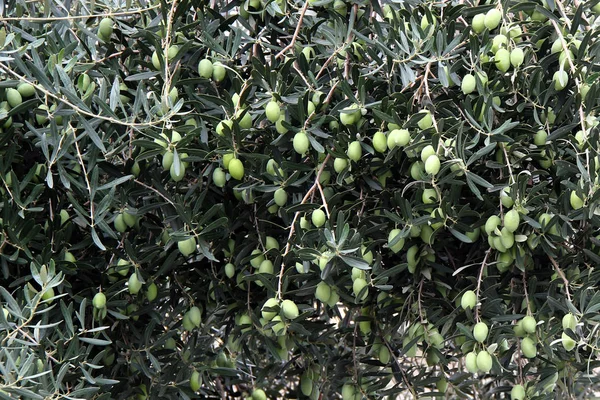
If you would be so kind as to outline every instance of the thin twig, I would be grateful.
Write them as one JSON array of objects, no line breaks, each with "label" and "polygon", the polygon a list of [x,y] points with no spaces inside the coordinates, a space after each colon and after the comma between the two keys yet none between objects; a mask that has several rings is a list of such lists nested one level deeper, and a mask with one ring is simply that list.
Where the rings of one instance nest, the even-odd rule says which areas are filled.
[{"label": "thin twig", "polygon": [[565,289],[566,294],[569,301],[571,301],[571,298],[569,288],[569,282],[564,273],[561,269],[556,261],[553,257],[549,257],[549,258],[555,269],[557,273],[562,279],[564,283]]},{"label": "thin twig", "polygon": [[309,1],[306,1],[301,11],[297,26],[293,35],[290,43],[278,53],[275,57],[278,58],[282,57],[289,49],[293,48],[293,47],[298,36],[303,23],[304,16],[310,3]]},{"label": "thin twig", "polygon": [[[282,284],[283,276],[285,269],[285,264],[284,259],[291,249],[291,241],[295,231],[295,225],[298,218],[302,211],[297,211],[294,215],[293,219],[290,225],[290,233],[289,233],[285,249],[282,255],[282,262],[278,279],[278,284],[277,297],[281,300]],[[325,166],[329,160],[332,155],[328,154],[322,164],[317,173],[314,184],[309,189],[299,204],[304,204],[309,199],[316,189],[320,186],[319,181],[321,175],[323,171]]]}]

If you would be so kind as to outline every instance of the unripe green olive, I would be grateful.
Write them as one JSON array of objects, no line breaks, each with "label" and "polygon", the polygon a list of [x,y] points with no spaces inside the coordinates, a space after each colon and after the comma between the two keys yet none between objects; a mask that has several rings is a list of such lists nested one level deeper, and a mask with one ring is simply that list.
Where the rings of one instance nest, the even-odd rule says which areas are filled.
[{"label": "unripe green olive", "polygon": [[525,389],[524,389],[523,385],[517,384],[511,389],[511,400],[524,400],[526,395]]},{"label": "unripe green olive", "polygon": [[479,322],[474,326],[473,331],[473,335],[476,341],[483,343],[487,338],[489,330],[488,325],[483,322]]},{"label": "unripe green olive", "polygon": [[134,295],[138,293],[140,290],[142,286],[142,282],[139,281],[135,272],[130,275],[128,282],[128,285],[129,293]]},{"label": "unripe green olive", "polygon": [[487,234],[490,235],[493,233],[496,228],[500,225],[501,221],[500,217],[496,215],[491,215],[487,220],[484,229]]},{"label": "unripe green olive", "polygon": [[228,169],[230,174],[234,179],[239,180],[243,179],[245,171],[244,170],[244,166],[241,160],[237,159],[238,158],[234,158],[229,162]]},{"label": "unripe green olive", "polygon": [[537,354],[537,351],[536,346],[532,339],[530,337],[526,337],[522,339],[521,344],[521,349],[524,356],[528,358],[535,358]]},{"label": "unripe green olive", "polygon": [[106,303],[106,297],[104,293],[100,292],[94,296],[94,297],[92,301],[93,305],[96,309],[101,309],[105,307]]},{"label": "unripe green olive", "polygon": [[471,26],[474,32],[478,34],[482,32],[485,28],[485,18],[486,14],[481,13],[474,15]]},{"label": "unripe green olive", "polygon": [[572,313],[568,313],[563,316],[562,321],[562,326],[564,330],[568,329],[575,330],[577,323],[577,319]]},{"label": "unripe green olive", "polygon": [[213,172],[212,176],[213,182],[214,182],[216,186],[221,188],[225,186],[226,180],[226,173],[219,167],[217,167]]},{"label": "unripe green olive", "polygon": [[584,204],[584,200],[580,197],[578,196],[576,191],[571,191],[570,196],[570,203],[571,207],[575,210],[581,209],[582,208]]},{"label": "unripe green olive", "polygon": [[405,238],[400,238],[396,243],[390,246],[389,245],[396,239],[399,234],[400,236],[401,230],[399,229],[394,229],[388,233],[388,245],[391,251],[395,253],[398,253],[403,247],[405,242]]},{"label": "unripe green olive", "polygon": [[431,114],[429,110],[423,110],[419,111],[419,114],[424,114],[424,115],[418,122],[418,124],[419,128],[423,130],[431,128],[433,125],[433,119]]},{"label": "unripe green olive", "polygon": [[220,82],[224,80],[226,76],[226,70],[224,66],[219,62],[214,62],[213,65],[212,77],[215,82]]},{"label": "unripe green olive", "polygon": [[502,72],[507,72],[510,68],[511,64],[510,59],[510,53],[507,49],[501,48],[496,51],[495,56],[495,64],[498,69]]},{"label": "unripe green olive", "polygon": [[463,78],[461,84],[461,88],[462,92],[466,95],[472,93],[476,88],[476,80],[474,75],[470,74],[466,74]]},{"label": "unripe green olive", "polygon": [[324,303],[328,303],[327,302],[331,296],[331,288],[326,282],[322,281],[316,286],[315,293],[315,298]]},{"label": "unripe green olive", "polygon": [[293,147],[296,152],[301,155],[303,155],[308,151],[309,145],[309,139],[307,135],[304,131],[300,131],[295,134],[295,135],[293,139]]},{"label": "unripe green olive", "polygon": [[206,79],[210,79],[212,77],[213,71],[213,63],[208,59],[203,59],[199,62],[198,67],[198,72],[201,77]]},{"label": "unripe green olive", "polygon": [[465,292],[461,298],[461,307],[464,309],[471,308],[471,309],[475,307],[477,303],[477,297],[474,291],[470,290],[469,290]]},{"label": "unripe green olive", "polygon": [[193,392],[197,392],[200,388],[202,384],[202,378],[199,372],[195,370],[194,370],[190,378],[190,388]]},{"label": "unripe green olive", "polygon": [[386,136],[383,132],[379,131],[374,134],[372,141],[373,145],[373,148],[377,151],[381,153],[384,153],[387,149],[387,140]]},{"label": "unripe green olive", "polygon": [[318,228],[324,225],[324,224],[326,220],[326,216],[323,210],[319,209],[317,209],[313,211],[311,216],[311,220],[314,226]]},{"label": "unripe green olive", "polygon": [[195,237],[192,236],[187,239],[177,242],[178,248],[181,254],[185,257],[187,257],[194,253],[196,249],[196,241]]},{"label": "unripe green olive", "polygon": [[[361,295],[361,297],[357,300],[361,302],[365,300],[367,298],[368,294],[368,285],[365,279],[361,278],[357,278],[353,283],[352,289],[355,296],[357,296]],[[363,291],[366,287],[367,289]]]},{"label": "unripe green olive", "polygon": [[524,52],[522,48],[514,48],[510,53],[510,59],[511,65],[515,68],[519,67],[523,62],[524,60]]},{"label": "unripe green olive", "polygon": [[117,231],[122,233],[126,231],[127,229],[127,225],[125,221],[124,220],[123,214],[119,213],[115,218],[114,222],[114,226]]},{"label": "unripe green olive", "polygon": [[288,300],[283,300],[281,304],[281,310],[283,314],[284,317],[290,320],[297,318],[299,314],[299,310],[296,304],[291,300],[287,299]]},{"label": "unripe green olive", "polygon": [[284,207],[287,202],[288,197],[287,192],[282,188],[278,188],[274,193],[274,200],[276,204],[280,207]]},{"label": "unripe green olive", "polygon": [[566,351],[571,351],[576,345],[576,343],[567,333],[563,332],[561,336],[561,341],[563,346]]},{"label": "unripe green olive", "polygon": [[361,145],[359,141],[354,141],[349,144],[347,152],[349,158],[353,161],[358,162],[362,156],[362,150]]},{"label": "unripe green olive", "polygon": [[470,373],[476,373],[478,372],[477,359],[477,353],[473,351],[468,353],[465,357],[465,365],[467,369]]},{"label": "unripe green olive", "polygon": [[267,103],[267,104],[265,108],[265,113],[266,117],[270,122],[274,123],[278,121],[281,115],[281,110],[279,105],[276,101],[272,100]]},{"label": "unripe green olive", "polygon": [[33,96],[35,93],[35,87],[31,84],[27,82],[22,82],[18,84],[17,89],[21,96],[25,98]]},{"label": "unripe green olive", "polygon": [[500,21],[502,18],[502,14],[499,10],[494,8],[494,9],[489,10],[486,14],[484,20],[484,24],[489,30],[493,30],[494,29],[499,25]]},{"label": "unripe green olive", "polygon": [[100,21],[98,31],[99,37],[105,41],[109,39],[113,32],[113,27],[114,21],[110,18],[104,18]]},{"label": "unripe green olive", "polygon": [[8,88],[6,91],[6,99],[11,108],[12,108],[16,107],[22,103],[22,96],[20,92],[16,89],[12,88]]},{"label": "unripe green olive", "polygon": [[429,156],[425,162],[425,172],[431,175],[432,175],[436,176],[440,169],[440,161],[438,156],[434,154],[430,156]]},{"label": "unripe green olive", "polygon": [[153,282],[148,286],[146,293],[146,297],[149,302],[151,302],[155,300],[157,298],[158,294],[158,289],[157,285]]},{"label": "unripe green olive", "polygon": [[481,350],[477,355],[477,357],[476,361],[478,370],[483,372],[486,373],[490,371],[492,367],[492,363],[493,364],[491,355],[485,350]]},{"label": "unripe green olive", "polygon": [[563,70],[559,70],[554,73],[553,78],[554,86],[555,90],[559,91],[564,89],[567,86],[569,79],[567,72]]},{"label": "unripe green olive", "polygon": [[534,333],[536,330],[537,323],[534,317],[530,316],[525,316],[522,320],[523,328],[526,333]]}]

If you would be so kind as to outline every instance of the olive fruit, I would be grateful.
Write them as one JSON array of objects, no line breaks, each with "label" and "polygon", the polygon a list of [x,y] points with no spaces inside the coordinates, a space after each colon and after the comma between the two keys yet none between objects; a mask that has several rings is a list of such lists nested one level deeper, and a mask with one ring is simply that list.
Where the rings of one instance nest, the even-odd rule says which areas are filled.
[{"label": "olive fruit", "polygon": [[320,301],[324,303],[327,303],[331,296],[331,288],[326,282],[322,281],[316,286],[315,293],[315,298]]},{"label": "olive fruit", "polygon": [[513,209],[507,212],[504,217],[504,227],[510,232],[515,232],[517,229],[519,225],[520,221],[520,216],[518,211]]},{"label": "olive fruit", "polygon": [[537,323],[534,317],[530,316],[525,316],[522,320],[522,324],[523,328],[526,333],[535,333]]},{"label": "olive fruit", "polygon": [[[31,84],[27,82],[22,82],[18,84],[17,89],[21,96],[25,98],[33,96],[35,93],[35,87]],[[83,75],[86,76],[88,75]]]},{"label": "olive fruit", "polygon": [[410,142],[410,134],[408,130],[404,129],[395,129],[390,131],[387,137],[387,146],[390,150],[396,147],[402,147],[406,145]]},{"label": "olive fruit", "polygon": [[489,330],[488,326],[483,322],[479,322],[474,326],[473,331],[473,335],[476,341],[483,343],[487,338]]},{"label": "olive fruit", "polygon": [[571,351],[575,347],[576,343],[567,333],[563,332],[561,336],[561,341],[563,346],[566,351]]},{"label": "olive fruit", "polygon": [[516,48],[510,51],[510,61],[511,65],[515,68],[519,67],[523,62],[524,60],[524,53],[523,49],[519,48]]},{"label": "olive fruit", "polygon": [[521,400],[525,399],[526,393],[524,388],[523,385],[518,384],[512,387],[510,395],[511,396],[511,400]]},{"label": "olive fruit", "polygon": [[125,232],[127,229],[127,225],[125,221],[124,222],[124,218],[123,214],[119,213],[115,218],[114,222],[114,226],[117,231],[121,233]]},{"label": "olive fruit", "polygon": [[226,180],[226,175],[224,171],[219,167],[218,167],[214,169],[212,176],[213,181],[216,186],[221,188],[225,186]]},{"label": "olive fruit", "polygon": [[438,156],[434,154],[427,158],[425,162],[425,169],[426,173],[433,175],[437,175],[440,169],[440,161]]},{"label": "olive fruit", "polygon": [[228,169],[231,176],[232,177],[237,180],[241,180],[244,176],[244,166],[241,160],[237,159],[238,158],[234,158],[229,162],[228,167]]},{"label": "olive fruit", "polygon": [[537,146],[542,146],[546,144],[547,138],[548,135],[546,131],[542,130],[539,130],[535,133],[534,138],[534,144]]},{"label": "olive fruit", "polygon": [[484,19],[484,23],[485,27],[491,30],[495,29],[499,24],[502,17],[502,13],[497,9],[490,9],[486,14]]},{"label": "olive fruit", "polygon": [[267,104],[265,108],[265,115],[268,120],[273,123],[277,122],[279,119],[281,115],[281,110],[279,105],[276,101],[272,100],[267,103]]},{"label": "olive fruit", "polygon": [[529,337],[526,337],[522,339],[521,344],[521,349],[524,356],[528,358],[532,358],[536,357],[537,353],[536,345],[535,344],[533,340]]},{"label": "olive fruit", "polygon": [[282,188],[278,188],[274,193],[274,200],[276,204],[280,207],[284,207],[287,202],[288,197],[287,192]]},{"label": "olive fruit", "polygon": [[340,112],[340,120],[344,126],[355,124],[359,122],[361,117],[361,112],[357,104],[353,104]]},{"label": "olive fruit", "polygon": [[142,287],[142,283],[138,280],[137,275],[135,272],[130,275],[128,282],[128,285],[129,293],[134,295],[138,293]]},{"label": "olive fruit", "polygon": [[494,231],[500,224],[501,222],[500,218],[496,215],[491,215],[487,220],[484,228],[485,232],[489,235],[491,235]]},{"label": "olive fruit", "polygon": [[198,72],[201,77],[206,79],[210,79],[212,77],[213,71],[213,63],[208,59],[202,59],[198,64]]},{"label": "olive fruit", "polygon": [[297,318],[299,314],[299,310],[297,306],[293,301],[288,299],[289,300],[283,300],[281,304],[281,310],[283,314],[284,317],[290,320]]},{"label": "olive fruit", "polygon": [[490,354],[485,350],[481,350],[477,355],[476,361],[478,370],[482,372],[486,373],[490,371],[492,367],[492,358]]},{"label": "olive fruit", "polygon": [[311,220],[314,226],[318,228],[322,226],[323,226],[326,220],[326,216],[323,210],[319,209],[312,211]]},{"label": "olive fruit", "polygon": [[222,63],[218,62],[213,63],[212,77],[215,82],[220,82],[224,80],[226,76],[226,70]]},{"label": "olive fruit", "polygon": [[300,385],[302,394],[305,396],[310,397],[311,394],[313,390],[313,380],[311,379],[309,371],[305,371],[301,376],[300,381]]},{"label": "olive fruit", "polygon": [[300,131],[295,134],[295,135],[293,139],[293,147],[296,152],[301,155],[303,155],[308,151],[309,145],[309,139],[307,135],[304,131]]},{"label": "olive fruit", "polygon": [[105,307],[106,303],[106,297],[104,293],[100,292],[94,296],[94,297],[92,301],[93,305],[96,309],[101,309]]},{"label": "olive fruit", "polygon": [[98,31],[98,36],[101,40],[105,41],[108,41],[113,32],[113,20],[110,18],[104,18],[100,21]]},{"label": "olive fruit", "polygon": [[184,163],[178,160],[175,160],[171,165],[169,169],[171,179],[176,182],[180,181],[184,178],[185,174],[185,170],[186,168]]},{"label": "olive fruit", "polygon": [[8,88],[6,91],[6,99],[11,108],[12,108],[16,107],[22,103],[22,96],[20,92],[16,89],[12,88]]},{"label": "olive fruit", "polygon": [[564,330],[568,329],[575,330],[577,323],[577,319],[572,313],[568,313],[563,316],[562,321],[562,326]]},{"label": "olive fruit", "polygon": [[195,237],[190,237],[190,238],[177,242],[178,248],[181,254],[185,257],[187,257],[191,255],[196,249],[196,241]]},{"label": "olive fruit", "polygon": [[347,152],[348,157],[354,162],[358,162],[362,156],[362,150],[361,145],[359,141],[354,141],[349,144]]},{"label": "olive fruit", "polygon": [[196,306],[194,306],[190,308],[190,309],[187,313],[190,321],[194,326],[199,327],[201,322],[201,310]]},{"label": "olive fruit", "polygon": [[555,90],[559,91],[564,89],[567,86],[569,78],[567,72],[563,70],[559,70],[554,73],[553,78],[554,86]]},{"label": "olive fruit", "polygon": [[478,354],[473,351],[468,353],[465,357],[465,365],[468,371],[472,373],[476,373],[478,371],[477,360],[477,355]]},{"label": "olive fruit", "polygon": [[199,372],[195,370],[194,370],[190,378],[190,388],[193,392],[197,392],[200,388],[202,383],[202,378]]},{"label": "olive fruit", "polygon": [[474,75],[470,74],[466,74],[463,78],[461,84],[461,88],[462,92],[466,95],[472,93],[476,88],[476,80]]},{"label": "olive fruit", "polygon": [[461,307],[464,309],[471,308],[471,309],[475,307],[477,303],[477,297],[474,291],[470,290],[469,290],[465,292],[461,298]]},{"label": "olive fruit", "polygon": [[225,270],[225,274],[228,278],[232,279],[235,275],[235,266],[231,263],[227,263],[224,268]]},{"label": "olive fruit", "polygon": [[396,237],[400,235],[401,231],[400,229],[394,229],[388,233],[388,245],[389,247],[392,252],[397,253],[403,248],[405,242],[405,238],[400,238],[396,243],[390,246],[390,245],[396,238]]},{"label": "olive fruit", "polygon": [[[364,301],[366,298],[368,294],[368,289],[367,287],[368,285],[365,279],[363,278],[358,278],[354,280],[352,288],[354,295],[357,296],[361,295],[361,297],[357,300],[360,301]],[[364,290],[366,287],[367,289],[367,290]]]},{"label": "olive fruit", "polygon": [[254,389],[251,396],[252,398],[252,400],[267,400],[267,397],[265,392],[261,389]]},{"label": "olive fruit", "polygon": [[230,131],[232,131],[233,127],[233,121],[229,120],[222,120],[224,121],[220,121],[216,128],[216,133],[221,136],[224,136],[226,132],[226,128]]},{"label": "olive fruit", "polygon": [[433,119],[431,114],[429,110],[422,110],[418,113],[423,115],[423,116],[418,122],[418,124],[419,128],[423,130],[431,128],[433,125]]},{"label": "olive fruit", "polygon": [[577,195],[576,191],[571,191],[570,196],[570,203],[571,207],[575,210],[581,209],[583,207],[584,201],[582,198]]},{"label": "olive fruit", "polygon": [[157,298],[158,294],[158,289],[157,285],[153,282],[148,287],[146,293],[146,297],[149,302],[150,302],[154,301]]},{"label": "olive fruit", "polygon": [[387,140],[386,136],[383,132],[379,131],[373,135],[372,141],[373,147],[376,151],[380,153],[384,153],[387,149]]},{"label": "olive fruit", "polygon": [[422,200],[424,204],[430,204],[434,203],[438,201],[438,195],[436,190],[431,188],[427,188],[423,190],[422,196]]},{"label": "olive fruit", "polygon": [[471,25],[474,32],[478,34],[482,32],[485,28],[485,14],[481,13],[474,15]]},{"label": "olive fruit", "polygon": [[498,69],[502,72],[507,72],[509,69],[511,65],[510,58],[510,53],[507,49],[501,48],[502,49],[498,49],[495,53],[495,64]]}]

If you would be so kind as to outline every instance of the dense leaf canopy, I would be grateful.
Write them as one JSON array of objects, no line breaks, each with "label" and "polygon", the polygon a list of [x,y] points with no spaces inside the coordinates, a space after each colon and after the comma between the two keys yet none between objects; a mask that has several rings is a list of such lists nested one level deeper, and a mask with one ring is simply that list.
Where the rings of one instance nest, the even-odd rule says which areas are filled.
[{"label": "dense leaf canopy", "polygon": [[350,399],[373,398],[589,398],[598,387],[600,300],[600,234],[599,147],[600,5],[594,0],[411,1],[316,1],[256,0],[81,2],[5,1],[0,38],[0,305],[0,398],[155,398]]}]

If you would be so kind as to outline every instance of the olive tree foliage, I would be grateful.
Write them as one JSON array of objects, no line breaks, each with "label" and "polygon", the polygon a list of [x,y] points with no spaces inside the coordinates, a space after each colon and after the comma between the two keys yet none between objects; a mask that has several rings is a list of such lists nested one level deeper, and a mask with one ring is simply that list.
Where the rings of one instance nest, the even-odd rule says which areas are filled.
[{"label": "olive tree foliage", "polygon": [[598,98],[600,4],[583,0],[425,1],[236,1],[6,1],[0,32],[0,195],[0,398],[54,398],[344,398],[589,398],[598,386],[600,222]]}]

